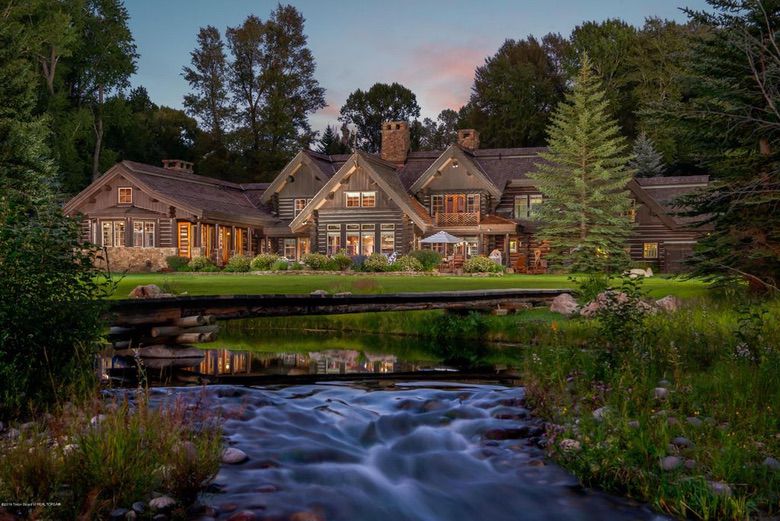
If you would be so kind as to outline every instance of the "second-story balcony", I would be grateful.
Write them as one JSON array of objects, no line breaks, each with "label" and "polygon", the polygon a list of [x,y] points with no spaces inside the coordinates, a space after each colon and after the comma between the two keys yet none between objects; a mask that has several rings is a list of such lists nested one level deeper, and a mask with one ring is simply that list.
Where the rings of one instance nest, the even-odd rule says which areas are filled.
[{"label": "second-story balcony", "polygon": [[450,226],[477,226],[480,222],[480,212],[458,212],[452,213],[436,212],[434,216],[436,225],[445,227]]}]

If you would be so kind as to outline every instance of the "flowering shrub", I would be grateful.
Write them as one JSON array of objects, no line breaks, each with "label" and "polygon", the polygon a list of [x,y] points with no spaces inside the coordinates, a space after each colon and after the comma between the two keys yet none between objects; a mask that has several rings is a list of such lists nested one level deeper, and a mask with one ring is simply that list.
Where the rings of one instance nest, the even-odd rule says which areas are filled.
[{"label": "flowering shrub", "polygon": [[268,253],[264,253],[256,256],[252,259],[251,264],[251,269],[257,271],[266,271],[272,268],[271,267],[279,258],[276,254]]},{"label": "flowering shrub", "polygon": [[464,272],[469,273],[496,273],[503,272],[503,266],[496,263],[487,257],[483,256],[474,256],[465,261],[463,268]]},{"label": "flowering shrub", "polygon": [[409,253],[409,255],[419,261],[422,265],[424,271],[433,271],[440,263],[443,257],[439,253],[433,250],[416,250]]},{"label": "flowering shrub", "polygon": [[305,255],[304,255],[302,259],[303,263],[313,270],[318,271],[327,269],[329,264],[330,260],[327,256],[320,253],[310,253]]},{"label": "flowering shrub", "polygon": [[398,258],[396,260],[390,267],[390,271],[417,272],[423,271],[424,269],[423,264],[417,259],[409,255],[405,255]]},{"label": "flowering shrub", "polygon": [[224,271],[229,272],[246,272],[250,271],[251,267],[251,262],[249,258],[243,255],[235,255],[230,258],[226,266],[225,265]]},{"label": "flowering shrub", "polygon": [[341,251],[333,255],[331,260],[336,268],[341,271],[345,271],[351,267],[353,263],[352,259],[351,259],[345,252]]},{"label": "flowering shrub", "polygon": [[270,270],[275,271],[284,271],[288,270],[289,266],[287,261],[283,259],[279,258],[280,259],[276,260],[270,268]]},{"label": "flowering shrub", "polygon": [[381,272],[388,271],[389,265],[388,260],[386,256],[380,253],[375,253],[364,260],[362,267],[363,271],[374,272]]},{"label": "flowering shrub", "polygon": [[192,258],[189,263],[189,268],[194,272],[210,272],[219,271],[219,269],[208,257],[202,256],[198,256]]}]

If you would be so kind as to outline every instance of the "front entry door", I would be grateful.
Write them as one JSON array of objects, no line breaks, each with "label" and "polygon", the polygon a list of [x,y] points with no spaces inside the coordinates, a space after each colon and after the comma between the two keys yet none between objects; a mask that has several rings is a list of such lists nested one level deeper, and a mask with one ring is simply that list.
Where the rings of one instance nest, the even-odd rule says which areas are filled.
[{"label": "front entry door", "polygon": [[298,238],[297,251],[297,260],[301,260],[304,255],[310,253],[310,239],[307,237]]},{"label": "front entry door", "polygon": [[221,258],[222,264],[226,264],[228,262],[232,248],[231,235],[231,228],[224,226],[220,226],[220,244]]},{"label": "front entry door", "polygon": [[184,257],[191,257],[191,239],[192,235],[191,230],[191,223],[185,222],[178,222],[178,255]]}]

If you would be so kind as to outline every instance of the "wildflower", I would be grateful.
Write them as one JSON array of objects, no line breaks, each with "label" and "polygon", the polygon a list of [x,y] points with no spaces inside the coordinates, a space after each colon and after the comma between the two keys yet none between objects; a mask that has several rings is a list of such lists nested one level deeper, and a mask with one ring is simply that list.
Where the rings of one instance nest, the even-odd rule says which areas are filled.
[{"label": "wildflower", "polygon": [[557,321],[552,321],[550,327],[553,332],[556,333],[558,332],[559,328]]}]

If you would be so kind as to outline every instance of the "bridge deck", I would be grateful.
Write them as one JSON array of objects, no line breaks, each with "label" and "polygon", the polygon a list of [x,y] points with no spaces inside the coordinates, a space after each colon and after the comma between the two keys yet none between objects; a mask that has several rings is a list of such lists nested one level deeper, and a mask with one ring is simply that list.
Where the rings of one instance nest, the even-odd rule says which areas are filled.
[{"label": "bridge deck", "polygon": [[155,314],[163,316],[168,314],[173,318],[197,315],[213,315],[221,319],[303,315],[315,315],[414,310],[443,309],[461,310],[495,308],[501,306],[510,308],[522,304],[536,305],[546,303],[562,293],[572,293],[570,289],[493,289],[487,290],[394,293],[390,294],[312,295],[307,294],[204,296],[182,296],[154,299],[130,299],[111,301],[109,311],[115,315],[110,322],[115,324],[132,323],[132,317]]}]

